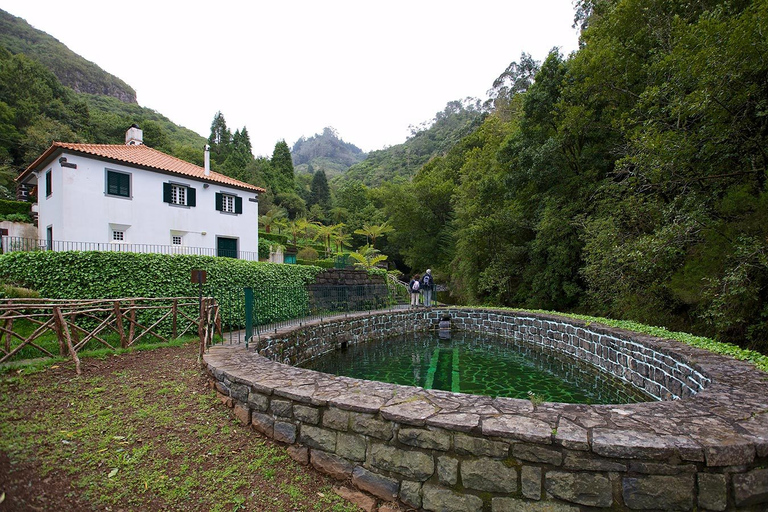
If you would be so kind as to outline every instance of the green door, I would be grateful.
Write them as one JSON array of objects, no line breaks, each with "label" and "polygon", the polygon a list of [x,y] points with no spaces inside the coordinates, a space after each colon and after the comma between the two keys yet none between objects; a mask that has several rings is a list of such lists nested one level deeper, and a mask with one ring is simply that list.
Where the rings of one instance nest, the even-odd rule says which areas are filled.
[{"label": "green door", "polygon": [[238,258],[238,248],[237,239],[231,238],[219,237],[217,240],[217,256],[224,257]]}]

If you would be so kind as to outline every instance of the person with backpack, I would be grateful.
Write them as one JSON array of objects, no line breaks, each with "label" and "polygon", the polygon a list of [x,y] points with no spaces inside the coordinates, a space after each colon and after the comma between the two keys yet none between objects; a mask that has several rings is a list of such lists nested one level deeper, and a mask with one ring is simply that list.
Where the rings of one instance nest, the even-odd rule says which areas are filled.
[{"label": "person with backpack", "polygon": [[430,269],[426,269],[426,274],[422,277],[421,287],[420,287],[423,292],[423,302],[426,307],[431,307],[432,303],[432,297],[434,289],[434,280]]},{"label": "person with backpack", "polygon": [[419,305],[419,297],[421,284],[419,274],[414,274],[411,279],[409,283],[410,299],[410,306],[414,307]]}]

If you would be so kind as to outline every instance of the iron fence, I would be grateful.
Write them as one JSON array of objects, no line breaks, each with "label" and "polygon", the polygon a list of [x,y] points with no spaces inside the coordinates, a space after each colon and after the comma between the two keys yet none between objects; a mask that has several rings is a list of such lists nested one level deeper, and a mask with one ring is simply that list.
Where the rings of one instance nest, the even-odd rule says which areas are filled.
[{"label": "iron fence", "polygon": [[222,254],[216,248],[194,247],[179,245],[145,244],[138,244],[118,242],[79,242],[15,237],[6,235],[2,237],[2,242],[0,246],[0,253],[4,254],[12,252],[25,251],[91,251],[166,254],[176,254],[206,256],[222,256],[231,257],[248,261],[258,261],[258,252],[250,251],[235,251],[229,250]]},{"label": "iron fence", "polygon": [[339,314],[397,308],[404,304],[398,289],[385,283],[360,285],[320,285],[269,287],[256,286],[235,288],[220,294],[215,298],[220,308],[221,325],[222,331],[230,333],[229,342],[248,342],[252,336],[268,332],[274,332],[289,325],[299,325]]}]

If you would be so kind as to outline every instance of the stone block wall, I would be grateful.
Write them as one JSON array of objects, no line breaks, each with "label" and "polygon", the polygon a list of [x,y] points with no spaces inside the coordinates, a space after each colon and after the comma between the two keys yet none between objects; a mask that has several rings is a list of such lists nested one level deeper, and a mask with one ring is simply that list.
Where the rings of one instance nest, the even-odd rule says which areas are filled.
[{"label": "stone block wall", "polygon": [[[428,511],[467,511],[690,510],[766,510],[768,504],[768,385],[765,374],[744,363],[670,341],[553,316],[461,308],[401,311],[346,317],[281,332],[260,341],[258,349],[269,358],[235,344],[214,347],[204,356],[217,391],[229,400],[239,421],[288,446],[291,456],[351,485],[380,504],[396,501]],[[526,400],[475,396],[333,376],[286,365],[279,361],[298,362],[344,343],[360,343],[372,337],[429,328],[445,313],[452,315],[454,327],[516,336],[571,353],[648,389],[659,389],[659,397],[680,399],[625,405],[534,404]]]}]

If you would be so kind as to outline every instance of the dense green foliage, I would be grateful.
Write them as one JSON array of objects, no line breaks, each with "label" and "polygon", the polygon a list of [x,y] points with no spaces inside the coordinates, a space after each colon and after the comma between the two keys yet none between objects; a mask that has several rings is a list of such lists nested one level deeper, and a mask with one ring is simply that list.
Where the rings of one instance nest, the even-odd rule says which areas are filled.
[{"label": "dense green foliage", "polygon": [[357,180],[368,186],[377,186],[395,178],[407,179],[412,177],[418,169],[433,157],[441,155],[447,151],[462,138],[475,130],[483,118],[478,101],[468,99],[464,101],[453,101],[448,103],[443,111],[437,113],[433,119],[411,129],[411,135],[405,143],[369,153],[365,160],[353,166],[338,180],[346,181]]},{"label": "dense green foliage", "polygon": [[764,351],[768,350],[768,199],[765,187],[768,139],[768,38],[768,1],[682,2],[675,0],[581,1],[580,5],[581,49],[567,58],[553,51],[543,63],[533,65],[526,55],[496,82],[501,87],[492,111],[479,129],[421,168],[411,184],[387,184],[382,190],[381,203],[396,231],[389,239],[411,268],[433,267],[461,302],[498,304],[564,311],[582,311],[697,332]]},{"label": "dense green foliage", "polygon": [[302,137],[293,145],[291,152],[293,163],[298,173],[304,172],[310,174],[322,169],[329,176],[335,176],[343,173],[351,166],[365,159],[366,155],[361,149],[350,143],[343,141],[332,127],[326,127],[321,134],[316,134],[309,138]]},{"label": "dense green foliage", "polygon": [[0,256],[0,276],[4,281],[36,290],[44,297],[57,298],[104,298],[198,296],[198,286],[191,283],[191,270],[196,269],[207,270],[207,281],[204,286],[204,294],[218,296],[245,286],[272,287],[290,285],[302,285],[312,282],[319,269],[310,267],[251,262],[234,259],[203,256],[172,255],[102,252],[62,252],[41,251],[37,252],[16,252]]},{"label": "dense green foliage", "polygon": [[[17,252],[0,256],[0,280],[34,290],[44,297],[65,299],[145,297],[196,297],[200,292],[198,285],[191,283],[192,269],[206,270],[207,280],[203,288],[203,294],[217,298],[225,325],[229,328],[244,326],[243,288],[251,287],[263,294],[269,292],[274,300],[261,304],[257,314],[260,319],[286,319],[306,310],[307,296],[304,286],[312,282],[321,269],[315,266],[270,264],[215,257],[103,252],[61,252],[40,251],[36,252]],[[146,318],[144,322],[153,322],[155,318]],[[283,293],[273,293],[282,289]]]},{"label": "dense green foliage", "polygon": [[20,201],[4,200],[0,199],[0,215],[18,214],[27,215],[31,212],[30,211],[31,203],[27,202]]},{"label": "dense green foliage", "polygon": [[41,63],[55,75],[61,83],[77,92],[112,96],[128,103],[136,103],[136,93],[131,87],[118,78],[104,71],[95,64],[84,59],[70,50],[57,40],[49,35],[34,28],[22,19],[0,9],[0,46],[7,49],[13,54],[24,54]]}]

